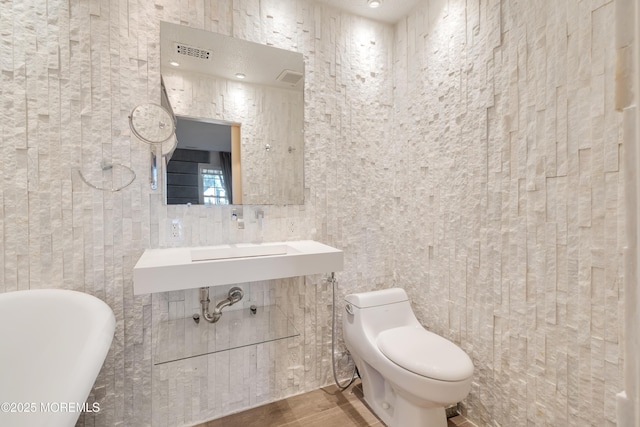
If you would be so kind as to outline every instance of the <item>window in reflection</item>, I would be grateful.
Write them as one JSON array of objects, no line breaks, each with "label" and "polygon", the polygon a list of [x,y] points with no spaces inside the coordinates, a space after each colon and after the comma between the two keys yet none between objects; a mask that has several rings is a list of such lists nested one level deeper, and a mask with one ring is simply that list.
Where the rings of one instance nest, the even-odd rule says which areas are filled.
[{"label": "window in reflection", "polygon": [[213,167],[212,165],[199,164],[199,173],[201,186],[200,193],[200,204],[209,205],[225,205],[229,204],[223,172],[220,168]]}]

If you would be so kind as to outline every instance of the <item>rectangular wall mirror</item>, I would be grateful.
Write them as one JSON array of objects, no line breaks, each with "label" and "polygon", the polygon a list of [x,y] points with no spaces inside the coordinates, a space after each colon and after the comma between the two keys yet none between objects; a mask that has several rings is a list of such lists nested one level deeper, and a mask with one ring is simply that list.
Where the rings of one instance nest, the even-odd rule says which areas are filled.
[{"label": "rectangular wall mirror", "polygon": [[302,54],[246,41],[224,35],[161,21],[160,31],[161,47],[162,103],[176,119],[176,139],[162,144],[165,200],[168,204],[304,204],[304,116],[304,63]]}]

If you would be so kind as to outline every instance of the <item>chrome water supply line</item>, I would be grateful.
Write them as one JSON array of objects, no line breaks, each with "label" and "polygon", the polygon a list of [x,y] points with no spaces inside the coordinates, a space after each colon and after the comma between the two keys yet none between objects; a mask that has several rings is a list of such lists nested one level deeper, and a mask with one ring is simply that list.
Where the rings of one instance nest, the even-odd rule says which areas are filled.
[{"label": "chrome water supply line", "polygon": [[333,301],[332,308],[332,334],[331,349],[332,365],[334,381],[339,389],[343,390],[349,387],[353,382],[357,374],[357,368],[354,363],[353,371],[350,379],[342,386],[337,378],[335,356],[335,334],[336,312],[336,292],[337,280],[334,273],[332,272],[330,277],[328,280],[332,285],[332,297]]},{"label": "chrome water supply line", "polygon": [[[218,321],[222,315],[222,310],[226,307],[233,305],[242,299],[244,294],[241,288],[237,287],[233,287],[229,290],[227,298],[217,303],[212,313],[209,313],[209,306],[210,302],[209,295],[209,287],[200,287],[200,300],[202,315],[207,322],[214,323]],[[194,321],[199,322],[194,316]]]}]

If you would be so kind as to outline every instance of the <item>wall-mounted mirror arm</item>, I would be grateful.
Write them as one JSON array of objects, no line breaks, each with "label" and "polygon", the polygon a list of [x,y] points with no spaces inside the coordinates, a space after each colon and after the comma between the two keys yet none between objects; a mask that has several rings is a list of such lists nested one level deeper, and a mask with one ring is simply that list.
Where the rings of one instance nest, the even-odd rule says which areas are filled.
[{"label": "wall-mounted mirror arm", "polygon": [[157,160],[157,156],[153,148],[153,146],[150,151],[151,161],[150,182],[150,186],[151,190],[156,190],[158,186],[158,181]]},{"label": "wall-mounted mirror arm", "polygon": [[156,145],[165,143],[175,137],[175,120],[172,114],[160,105],[149,103],[136,106],[132,111],[129,117],[129,123],[132,133],[140,140],[145,143],[152,145],[150,152],[150,186],[152,190],[156,190],[158,186],[158,174],[157,155],[155,151]]}]

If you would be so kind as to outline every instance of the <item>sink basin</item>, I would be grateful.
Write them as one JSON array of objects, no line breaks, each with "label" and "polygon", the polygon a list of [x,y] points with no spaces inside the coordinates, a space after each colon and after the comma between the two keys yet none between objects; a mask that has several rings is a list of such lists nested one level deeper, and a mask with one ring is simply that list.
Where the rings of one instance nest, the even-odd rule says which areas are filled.
[{"label": "sink basin", "polygon": [[343,267],[343,251],[315,241],[304,240],[301,241],[276,242],[257,244],[243,244],[202,247],[169,248],[163,249],[147,249],[135,265],[133,273],[134,295],[196,288],[207,286],[217,286],[341,271]]},{"label": "sink basin", "polygon": [[234,245],[229,245],[210,247],[191,249],[191,261],[201,261],[221,259],[250,257],[287,254],[287,246],[284,244],[238,244]]}]

